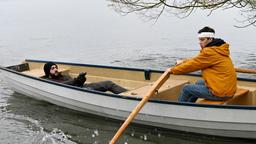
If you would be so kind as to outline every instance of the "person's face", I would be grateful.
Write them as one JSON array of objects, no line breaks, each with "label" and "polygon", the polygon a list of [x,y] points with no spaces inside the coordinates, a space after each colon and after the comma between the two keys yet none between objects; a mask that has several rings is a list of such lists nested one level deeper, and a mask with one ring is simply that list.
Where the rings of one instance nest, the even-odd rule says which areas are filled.
[{"label": "person's face", "polygon": [[58,74],[58,67],[56,65],[52,65],[50,69],[50,75],[53,75],[57,76]]},{"label": "person's face", "polygon": [[212,38],[202,37],[203,38],[199,38],[199,43],[201,48],[207,47],[205,46],[210,43],[212,40]]}]

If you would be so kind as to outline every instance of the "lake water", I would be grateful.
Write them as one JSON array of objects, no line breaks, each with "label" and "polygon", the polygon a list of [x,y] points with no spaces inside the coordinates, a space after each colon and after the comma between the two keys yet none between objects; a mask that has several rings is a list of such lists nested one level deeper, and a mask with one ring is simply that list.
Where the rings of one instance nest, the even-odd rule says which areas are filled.
[{"label": "lake water", "polygon": [[[220,10],[215,12],[208,18],[207,13],[200,11],[195,12],[189,17],[185,19],[179,19],[175,17],[163,15],[156,23],[143,21],[138,15],[131,14],[126,16],[122,16],[114,12],[108,5],[110,1],[100,0],[96,1],[90,0],[4,0],[0,0],[0,65],[6,66],[19,63],[25,59],[33,59],[48,60],[116,66],[164,70],[174,64],[175,60],[196,55],[199,51],[197,36],[197,31],[204,26],[208,25],[215,28],[217,37],[221,37],[231,45],[231,56],[236,67],[256,69],[256,43],[255,39],[256,27],[250,27],[242,29],[235,28],[234,25],[239,25],[236,19],[242,19],[238,10],[235,9],[226,11]],[[119,127],[122,122],[113,120],[84,113],[77,112],[44,102],[31,99],[25,96],[10,90],[2,79],[2,75],[0,75],[0,144],[65,144],[63,143],[71,144],[77,143],[88,144],[98,144],[107,143],[111,138]],[[199,135],[182,132],[166,130],[138,125],[131,125],[121,139],[119,143],[134,144],[160,144],[173,143],[177,144],[184,143],[188,144],[203,143],[214,144],[255,143],[255,141],[233,139]],[[255,75],[239,75],[243,77],[255,78]]]}]

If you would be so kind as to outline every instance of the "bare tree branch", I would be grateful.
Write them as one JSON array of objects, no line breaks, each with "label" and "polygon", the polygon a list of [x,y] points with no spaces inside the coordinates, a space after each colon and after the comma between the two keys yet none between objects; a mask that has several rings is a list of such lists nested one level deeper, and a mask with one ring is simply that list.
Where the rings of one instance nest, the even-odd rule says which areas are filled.
[{"label": "bare tree branch", "polygon": [[256,24],[256,0],[107,0],[110,1],[109,7],[110,6],[116,11],[124,15],[131,13],[136,13],[149,20],[156,20],[165,12],[176,15],[178,17],[179,17],[183,18],[188,16],[196,10],[196,9],[209,10],[209,16],[214,11],[218,9],[224,9],[224,10],[232,8],[237,8],[241,9],[241,12],[245,19],[245,20],[240,22],[246,23],[242,25],[244,26],[236,26],[239,27],[246,27],[251,25],[255,26]]}]

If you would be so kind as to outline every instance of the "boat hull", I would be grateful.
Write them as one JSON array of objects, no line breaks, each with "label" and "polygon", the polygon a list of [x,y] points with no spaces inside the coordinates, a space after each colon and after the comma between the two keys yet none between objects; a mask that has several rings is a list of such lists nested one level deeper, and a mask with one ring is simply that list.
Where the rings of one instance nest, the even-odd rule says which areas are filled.
[{"label": "boat hull", "polygon": [[[184,131],[218,136],[242,138],[249,138],[256,139],[256,107],[228,106],[215,106],[195,104],[190,104],[173,102],[157,101],[152,100],[147,103],[136,117],[134,123]],[[36,99],[42,100],[64,107],[80,111],[120,120],[124,120],[139,102],[141,99],[127,96],[122,96],[92,91],[74,87],[29,76],[10,70],[2,69],[2,73],[9,85],[13,90]]]}]

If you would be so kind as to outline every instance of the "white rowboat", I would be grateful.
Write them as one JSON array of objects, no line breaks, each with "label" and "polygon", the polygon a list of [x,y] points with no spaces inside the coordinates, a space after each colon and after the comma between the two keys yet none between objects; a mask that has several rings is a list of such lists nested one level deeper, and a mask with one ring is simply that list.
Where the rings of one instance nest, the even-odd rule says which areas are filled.
[{"label": "white rowboat", "polygon": [[[74,77],[81,72],[87,72],[87,82],[93,82],[105,80],[110,80],[130,90],[119,95],[106,92],[95,91],[63,84],[41,78],[44,74],[43,67],[47,61],[31,60],[26,60],[21,64],[8,67],[0,67],[1,72],[11,88],[15,91],[36,99],[43,100],[61,106],[88,113],[120,120],[125,120],[129,114],[140,101],[142,96],[147,92],[154,81],[158,79],[163,72],[162,71],[138,69],[117,67],[59,62],[55,62],[59,67],[63,74],[67,74]],[[230,100],[223,103],[200,102],[196,103],[181,103],[177,102],[180,91],[185,84],[194,82],[202,78],[197,75],[171,75],[164,85],[160,88],[158,92],[142,109],[133,122],[141,124],[177,130],[204,134],[228,137],[245,138],[256,139],[256,79],[239,79],[238,84],[239,89],[246,90],[243,94],[239,94]]]}]

